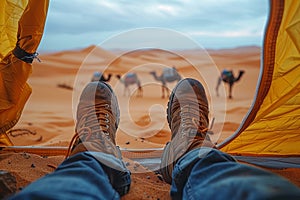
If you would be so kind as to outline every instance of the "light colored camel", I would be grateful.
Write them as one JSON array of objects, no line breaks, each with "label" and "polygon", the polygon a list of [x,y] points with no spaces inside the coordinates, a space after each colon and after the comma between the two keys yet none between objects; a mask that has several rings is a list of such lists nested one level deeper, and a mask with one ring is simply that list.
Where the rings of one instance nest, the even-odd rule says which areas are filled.
[{"label": "light colored camel", "polygon": [[136,84],[138,88],[137,95],[137,97],[142,97],[143,95],[143,91],[141,85],[141,83],[136,73],[128,73],[126,74],[125,74],[124,78],[120,78],[122,77],[119,75],[117,75],[117,78],[121,81],[119,82],[123,83],[125,88],[124,91],[123,95],[126,96],[126,93],[129,97],[130,95],[130,91],[129,86],[132,85]]},{"label": "light colored camel", "polygon": [[181,80],[181,76],[180,75],[176,69],[177,68],[171,67],[173,68],[165,68],[160,76],[157,75],[155,71],[150,72],[151,75],[153,75],[154,79],[162,83],[162,98],[165,98],[165,91],[167,94],[168,97],[170,93],[170,91],[166,85],[168,81],[169,83],[172,82],[177,81],[177,82]]}]

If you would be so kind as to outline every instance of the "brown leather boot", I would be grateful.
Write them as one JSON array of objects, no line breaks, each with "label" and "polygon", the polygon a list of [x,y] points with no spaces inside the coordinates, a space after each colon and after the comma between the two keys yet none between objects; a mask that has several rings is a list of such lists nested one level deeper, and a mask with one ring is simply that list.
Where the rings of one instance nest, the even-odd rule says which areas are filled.
[{"label": "brown leather boot", "polygon": [[179,159],[188,152],[192,150],[203,146],[210,147],[214,146],[206,134],[208,130],[209,121],[208,116],[209,111],[208,106],[208,102],[204,88],[200,82],[194,79],[187,78],[180,81],[173,90],[169,99],[167,111],[167,120],[172,134],[171,141],[167,143],[162,156],[160,170],[163,177],[166,182],[171,184],[172,180],[172,174],[174,166]]},{"label": "brown leather boot", "polygon": [[79,103],[77,109],[77,119],[75,131],[75,135],[73,138],[69,148],[68,156],[74,155],[79,152],[88,151],[93,151],[106,153],[111,154],[118,158],[121,158],[121,154],[119,148],[116,147],[115,137],[119,122],[120,115],[118,103],[117,99],[111,87],[107,84],[103,82],[90,82],[84,89],[81,95]]}]

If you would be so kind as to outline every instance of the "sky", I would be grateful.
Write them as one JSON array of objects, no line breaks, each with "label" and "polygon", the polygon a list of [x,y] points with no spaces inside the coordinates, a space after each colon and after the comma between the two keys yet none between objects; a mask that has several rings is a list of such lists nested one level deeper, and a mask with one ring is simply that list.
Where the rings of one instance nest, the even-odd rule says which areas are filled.
[{"label": "sky", "polygon": [[152,47],[181,48],[194,48],[195,44],[203,48],[212,49],[232,48],[251,45],[262,46],[264,33],[269,9],[268,0],[74,0],[70,1],[60,0],[50,0],[49,8],[43,37],[39,49],[41,51],[55,51],[84,48],[93,45],[103,46],[106,48],[135,48]]}]

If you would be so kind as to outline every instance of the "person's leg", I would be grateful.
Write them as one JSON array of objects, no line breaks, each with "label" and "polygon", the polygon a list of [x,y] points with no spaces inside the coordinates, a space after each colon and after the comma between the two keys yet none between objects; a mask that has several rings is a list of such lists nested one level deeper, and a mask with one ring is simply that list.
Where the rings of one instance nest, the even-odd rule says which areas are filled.
[{"label": "person's leg", "polygon": [[216,149],[202,147],[191,151],[182,157],[176,164],[173,171],[173,178],[171,190],[171,195],[172,199],[253,199],[300,199],[300,189],[289,181],[273,173],[252,166],[239,163],[229,155]]},{"label": "person's leg", "polygon": [[33,183],[18,194],[15,198],[22,199],[26,197],[30,199],[98,199],[109,199],[118,198],[128,192],[130,187],[130,173],[126,168],[123,162],[120,150],[116,145],[115,139],[120,117],[118,102],[116,97],[111,87],[107,84],[103,82],[90,82],[84,89],[81,95],[77,109],[75,134],[70,144],[68,153],[68,157],[58,168],[55,172]]},{"label": "person's leg", "polygon": [[[76,199],[80,200],[85,199],[120,199],[120,195],[128,193],[130,182],[130,172],[125,167],[121,161],[110,155],[97,152],[82,152],[74,155],[65,160],[54,172],[32,183],[10,199],[20,199],[24,200],[29,199],[72,199],[72,200]],[[97,157],[106,157],[107,162],[109,162],[114,166],[119,166],[120,169],[117,170],[101,163],[98,161]]]},{"label": "person's leg", "polygon": [[167,120],[172,134],[171,141],[165,146],[161,160],[160,172],[167,183],[171,184],[172,180],[172,171],[177,161],[188,152],[192,151],[194,149],[204,146],[209,147],[213,147],[214,145],[210,140],[207,134],[209,121],[208,116],[209,111],[208,102],[203,85],[198,80],[187,78],[180,81],[173,90],[169,98],[167,109]]},{"label": "person's leg", "polygon": [[207,133],[208,129],[208,102],[203,85],[195,79],[188,78],[180,81],[173,90],[168,102],[167,115],[167,119],[172,135],[171,140],[165,147],[161,160],[161,173],[165,181],[172,184],[171,195],[173,199],[257,199],[291,197],[299,197],[299,189],[291,183],[284,179],[274,174],[252,167],[238,163],[230,156],[217,150],[215,146],[211,141]]}]

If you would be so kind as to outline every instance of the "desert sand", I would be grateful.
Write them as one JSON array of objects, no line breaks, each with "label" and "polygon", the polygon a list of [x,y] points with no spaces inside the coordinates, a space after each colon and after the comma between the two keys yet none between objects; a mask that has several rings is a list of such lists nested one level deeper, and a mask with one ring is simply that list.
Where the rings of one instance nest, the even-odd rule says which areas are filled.
[{"label": "desert sand", "polygon": [[[120,126],[117,135],[117,142],[120,147],[127,148],[161,148],[170,137],[170,131],[166,119],[166,110],[168,98],[162,98],[161,83],[152,77],[149,72],[154,71],[160,76],[163,68],[175,66],[182,76],[195,78],[201,81],[206,88],[206,92],[210,101],[210,120],[215,119],[212,129],[216,134],[215,142],[220,142],[236,130],[247,112],[254,98],[256,85],[259,74],[260,60],[260,47],[248,47],[224,50],[213,50],[209,51],[197,50],[176,51],[172,52],[155,49],[136,51],[108,51],[95,46],[83,49],[40,55],[41,62],[34,61],[33,70],[28,82],[32,88],[32,93],[24,109],[20,120],[14,129],[28,129],[37,134],[21,134],[16,132],[11,134],[10,138],[15,145],[62,146],[67,146],[74,133],[75,115],[78,98],[83,88],[91,79],[94,71],[103,71],[106,77],[110,72],[113,76],[109,82],[117,96],[121,112]],[[215,88],[219,74],[222,69],[232,69],[236,76],[239,70],[246,70],[240,82],[235,84],[233,90],[233,99],[226,98],[228,91],[227,85],[222,84],[219,90],[220,96],[216,95]],[[137,85],[130,85],[131,95],[124,95],[124,85],[115,77],[129,72],[136,72],[141,82],[143,90],[143,98],[136,96]],[[166,84],[171,91],[176,82]],[[141,138],[146,139],[141,142]]]},{"label": "desert sand", "polygon": [[[44,53],[40,55],[41,62],[34,61],[33,70],[28,82],[32,88],[32,94],[25,107],[19,121],[10,133],[9,137],[15,146],[35,146],[67,148],[74,133],[76,107],[80,93],[85,85],[91,80],[94,71],[103,71],[106,77],[109,73],[113,75],[109,83],[115,91],[119,102],[121,113],[121,118],[116,140],[118,145],[125,151],[149,150],[149,157],[154,154],[153,149],[161,150],[170,138],[170,130],[167,123],[166,116],[167,98],[162,98],[161,83],[155,80],[149,72],[154,71],[160,76],[164,67],[176,67],[182,77],[190,77],[198,79],[204,84],[210,103],[210,122],[215,121],[211,128],[214,133],[211,137],[215,143],[219,143],[236,131],[249,110],[254,99],[256,86],[260,70],[261,49],[257,47],[242,47],[234,49],[212,50],[179,50],[169,51],[154,49],[147,49],[138,51],[122,50],[105,50],[100,47],[90,46],[89,48],[51,53]],[[65,158],[62,152],[55,156],[43,156],[28,152],[9,152],[1,155],[0,167],[14,174],[17,180],[17,192],[31,182],[44,175],[53,171]],[[121,199],[169,199],[169,190],[170,186],[162,181],[160,176],[151,170],[132,159],[132,155],[124,153],[124,158],[132,172],[132,184],[130,193]],[[244,70],[245,74],[239,82],[234,85],[232,99],[227,99],[228,91],[227,85],[222,84],[220,88],[220,96],[216,94],[215,89],[219,72],[224,69],[231,69],[237,76],[239,70]],[[143,90],[143,97],[137,97],[137,85],[130,85],[130,95],[124,95],[124,85],[117,79],[116,75],[122,76],[129,72],[136,72],[141,82]],[[168,88],[172,90],[176,83],[167,83]]]}]

